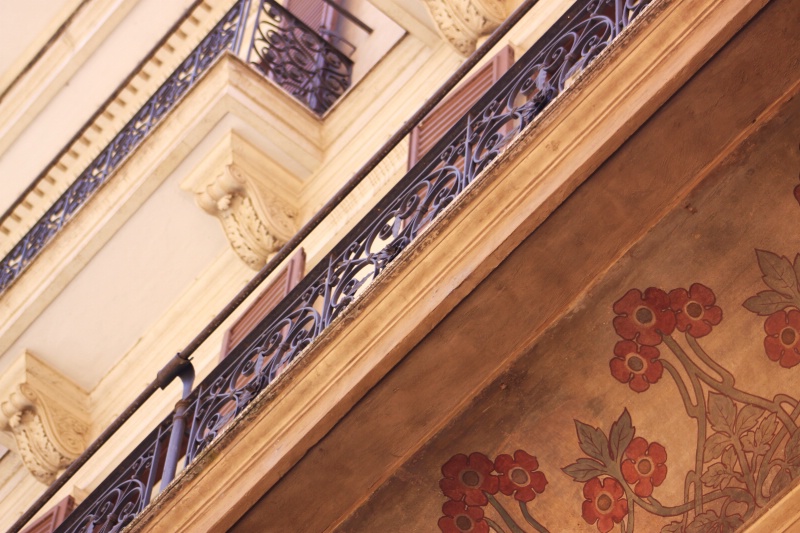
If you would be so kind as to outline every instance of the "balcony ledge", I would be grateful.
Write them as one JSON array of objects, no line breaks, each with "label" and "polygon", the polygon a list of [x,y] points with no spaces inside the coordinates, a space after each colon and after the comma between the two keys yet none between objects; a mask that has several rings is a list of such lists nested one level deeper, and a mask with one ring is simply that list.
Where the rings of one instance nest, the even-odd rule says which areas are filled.
[{"label": "balcony ledge", "polygon": [[[582,76],[537,119],[521,137],[394,262],[370,288],[311,345],[290,371],[277,380],[131,524],[129,531],[226,531],[359,401],[530,234],[725,43],[764,5],[763,0],[718,0],[701,4],[687,0],[657,1],[633,28],[598,58]],[[508,359],[485,363],[494,367],[457,391],[468,399],[507,364]],[[643,231],[638,224],[627,237],[634,241]],[[538,324],[528,333],[532,337],[541,330]],[[596,264],[597,274],[606,267]]]}]

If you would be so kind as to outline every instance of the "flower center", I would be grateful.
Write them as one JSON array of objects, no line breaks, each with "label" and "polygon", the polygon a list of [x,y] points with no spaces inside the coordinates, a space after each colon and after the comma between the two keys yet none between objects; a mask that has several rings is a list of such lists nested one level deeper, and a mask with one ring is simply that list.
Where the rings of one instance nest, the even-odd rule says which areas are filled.
[{"label": "flower center", "polygon": [[643,325],[648,325],[654,321],[654,315],[652,311],[646,307],[639,307],[635,313],[636,320]]},{"label": "flower center", "polygon": [[461,479],[463,483],[467,486],[471,487],[475,487],[479,485],[480,481],[480,476],[476,471],[472,470],[467,470],[462,473]]},{"label": "flower center", "polygon": [[527,471],[520,467],[514,467],[509,473],[509,477],[516,485],[520,486],[524,486],[528,484],[530,477]]},{"label": "flower center", "polygon": [[640,356],[633,354],[631,354],[628,359],[627,364],[629,368],[635,372],[641,371],[644,367],[644,362]]},{"label": "flower center", "polygon": [[637,464],[637,469],[639,473],[643,475],[647,475],[651,473],[652,469],[652,462],[648,459],[644,458],[639,460]]},{"label": "flower center", "polygon": [[463,515],[459,515],[455,520],[455,524],[459,530],[464,531],[471,531],[473,523],[471,519],[467,516]]},{"label": "flower center", "polygon": [[781,331],[780,336],[781,341],[784,345],[789,346],[793,345],[797,338],[797,334],[795,330],[790,327],[786,327]]},{"label": "flower center", "polygon": [[693,301],[688,303],[685,307],[685,311],[687,315],[694,319],[700,318],[703,314],[703,307],[698,303]]},{"label": "flower center", "polygon": [[598,510],[604,513],[611,509],[613,502],[612,498],[606,493],[600,495],[597,499],[597,503],[596,503]]}]

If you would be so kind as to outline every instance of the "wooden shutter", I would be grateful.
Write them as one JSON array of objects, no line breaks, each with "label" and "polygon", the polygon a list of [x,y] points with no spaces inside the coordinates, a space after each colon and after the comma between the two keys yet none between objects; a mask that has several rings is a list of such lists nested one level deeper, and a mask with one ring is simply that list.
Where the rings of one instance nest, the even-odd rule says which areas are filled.
[{"label": "wooden shutter", "polygon": [[225,333],[220,359],[225,358],[236,345],[244,339],[253,329],[297,284],[304,275],[305,259],[304,251],[301,247],[286,266],[270,284],[263,291],[254,302]]},{"label": "wooden shutter", "polygon": [[337,11],[322,0],[286,0],[284,7],[309,27],[318,32],[323,28],[328,30],[335,31]]},{"label": "wooden shutter", "polygon": [[421,159],[433,146],[480,98],[511,66],[514,61],[513,49],[509,46],[505,46],[492,60],[488,62],[435,108],[413,129],[410,135],[409,156],[409,169]]},{"label": "wooden shutter", "polygon": [[52,508],[44,515],[24,529],[21,533],[52,533],[67,517],[75,509],[75,502],[71,496],[67,496]]}]

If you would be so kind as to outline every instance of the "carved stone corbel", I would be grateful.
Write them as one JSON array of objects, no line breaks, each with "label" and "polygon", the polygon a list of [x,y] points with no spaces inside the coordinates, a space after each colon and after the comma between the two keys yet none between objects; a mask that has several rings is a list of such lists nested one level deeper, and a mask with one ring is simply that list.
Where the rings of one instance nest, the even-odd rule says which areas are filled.
[{"label": "carved stone corbel", "polygon": [[218,218],[232,247],[239,257],[252,269],[259,270],[271,256],[297,232],[297,212],[263,188],[258,188],[251,184],[242,171],[234,164],[225,165],[225,170],[203,189],[195,194],[198,205],[208,213]]},{"label": "carved stone corbel", "polygon": [[475,50],[479,38],[489,34],[503,22],[510,12],[508,0],[423,0],[439,31],[448,42],[463,56],[467,56]]},{"label": "carved stone corbel", "polygon": [[0,382],[0,427],[8,443],[19,455],[23,463],[35,478],[46,485],[52,483],[60,472],[82,453],[87,444],[89,427],[87,409],[88,397],[85,392],[65,377],[26,351],[3,376]]}]

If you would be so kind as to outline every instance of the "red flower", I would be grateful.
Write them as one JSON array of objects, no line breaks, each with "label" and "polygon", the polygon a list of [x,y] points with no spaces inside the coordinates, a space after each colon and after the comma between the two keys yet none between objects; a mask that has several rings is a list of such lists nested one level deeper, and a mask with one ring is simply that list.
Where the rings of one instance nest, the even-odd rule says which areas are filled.
[{"label": "red flower", "polygon": [[618,481],[613,478],[606,478],[602,481],[596,477],[590,480],[584,485],[583,494],[586,499],[582,505],[582,516],[585,521],[590,524],[597,522],[597,528],[602,533],[607,533],[613,528],[615,523],[619,523],[628,513],[628,503],[624,496],[624,490]]},{"label": "red flower", "polygon": [[484,519],[484,513],[482,507],[469,506],[460,501],[454,501],[453,500],[443,503],[442,511],[445,516],[441,517],[438,522],[439,527],[443,533],[489,533],[489,528],[488,524]]},{"label": "red flower", "polygon": [[619,300],[613,304],[613,310],[618,316],[613,319],[613,325],[616,331],[623,339],[636,341],[640,344],[652,346],[660,344],[662,340],[662,335],[670,335],[674,329],[676,320],[674,312],[669,308],[669,297],[663,290],[650,286],[643,295],[638,289],[631,289]]},{"label": "red flower", "polygon": [[790,368],[800,363],[800,311],[792,309],[787,312],[783,310],[777,311],[769,316],[765,321],[764,328],[767,334],[764,343],[766,353],[772,361],[779,361],[781,366]]},{"label": "red flower", "polygon": [[499,455],[494,462],[495,469],[499,474],[499,491],[506,495],[514,495],[515,499],[522,502],[528,502],[533,500],[537,494],[544,491],[547,481],[544,474],[538,471],[539,465],[537,459],[522,450],[517,450],[512,457],[506,454]]},{"label": "red flower", "polygon": [[490,473],[494,470],[494,464],[485,455],[475,452],[468,457],[463,454],[457,454],[441,467],[444,478],[440,480],[440,487],[444,495],[454,500],[463,500],[469,505],[477,505],[482,506],[487,504],[488,500],[484,491],[491,494],[498,493],[498,478]]},{"label": "red flower", "polygon": [[711,332],[713,326],[718,325],[722,319],[722,309],[715,305],[715,296],[712,290],[702,284],[696,283],[691,285],[688,292],[683,288],[674,289],[669,293],[670,305],[675,314],[677,322],[676,326],[679,331],[688,333],[695,338],[703,337]]},{"label": "red flower", "polygon": [[638,346],[634,341],[618,341],[614,348],[615,357],[610,360],[611,375],[623,383],[628,383],[631,389],[637,392],[642,392],[648,389],[650,385],[656,383],[663,374],[663,364],[656,359],[661,355],[657,348],[650,346]]},{"label": "red flower", "polygon": [[647,497],[651,495],[654,487],[662,484],[667,474],[667,468],[664,464],[667,458],[666,450],[661,444],[654,442],[648,445],[647,441],[640,437],[635,437],[624,451],[625,458],[621,465],[621,471],[626,482],[632,485],[636,484],[634,491],[639,497]]}]

